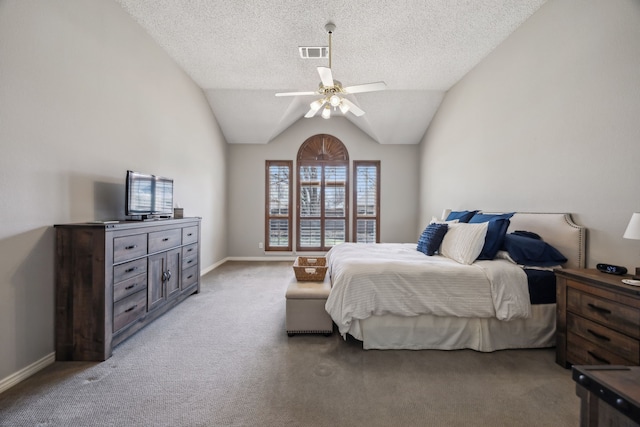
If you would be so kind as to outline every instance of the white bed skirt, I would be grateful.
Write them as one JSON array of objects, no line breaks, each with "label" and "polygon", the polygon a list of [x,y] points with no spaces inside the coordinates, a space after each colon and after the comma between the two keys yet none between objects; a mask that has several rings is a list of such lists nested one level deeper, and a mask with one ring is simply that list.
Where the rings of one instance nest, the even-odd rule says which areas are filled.
[{"label": "white bed skirt", "polygon": [[555,346],[556,316],[556,304],[532,305],[532,318],[501,321],[495,318],[473,318],[443,317],[428,315],[405,317],[390,315],[373,316],[363,320],[354,320],[349,331],[350,335],[363,342],[363,349],[407,349],[411,350],[430,349],[450,350],[469,349],[485,352],[508,349],[527,348],[542,348]]}]

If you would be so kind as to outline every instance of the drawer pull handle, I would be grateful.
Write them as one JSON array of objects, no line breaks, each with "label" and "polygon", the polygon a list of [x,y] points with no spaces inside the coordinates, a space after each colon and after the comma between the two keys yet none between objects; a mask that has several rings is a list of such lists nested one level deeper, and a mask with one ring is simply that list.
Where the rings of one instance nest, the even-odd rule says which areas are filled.
[{"label": "drawer pull handle", "polygon": [[137,270],[137,267],[132,267],[130,268],[125,270],[126,273],[129,273],[134,271]]},{"label": "drawer pull handle", "polygon": [[603,308],[591,303],[588,303],[588,306],[592,309],[604,314],[609,314],[613,313],[609,310],[605,308]]},{"label": "drawer pull handle", "polygon": [[193,251],[192,247],[191,249],[188,249],[187,252],[192,252]]},{"label": "drawer pull handle", "polygon": [[609,342],[610,340],[610,338],[606,336],[600,334],[590,329],[587,329],[588,332],[597,338],[601,340]]},{"label": "drawer pull handle", "polygon": [[593,358],[602,363],[609,364],[611,364],[610,361],[599,356],[590,351],[587,351],[588,354]]},{"label": "drawer pull handle", "polygon": [[163,239],[161,240],[165,242],[169,240],[169,238],[163,238]]},{"label": "drawer pull handle", "polygon": [[127,246],[126,245],[125,250],[129,250],[137,248],[137,245],[129,245],[131,246]]},{"label": "drawer pull handle", "polygon": [[137,306],[137,304],[131,307],[124,311],[126,312],[130,312],[136,308]]},{"label": "drawer pull handle", "polygon": [[126,287],[125,286],[125,290],[129,290],[135,288],[133,287],[137,286],[137,284],[134,284],[130,285]]},{"label": "drawer pull handle", "polygon": [[193,277],[193,273],[191,276],[190,274],[187,278],[187,279],[191,279]]},{"label": "drawer pull handle", "polygon": [[192,233],[188,233],[187,236],[190,237],[194,234]]},{"label": "drawer pull handle", "polygon": [[193,262],[193,260],[190,260],[186,263],[189,264]]}]

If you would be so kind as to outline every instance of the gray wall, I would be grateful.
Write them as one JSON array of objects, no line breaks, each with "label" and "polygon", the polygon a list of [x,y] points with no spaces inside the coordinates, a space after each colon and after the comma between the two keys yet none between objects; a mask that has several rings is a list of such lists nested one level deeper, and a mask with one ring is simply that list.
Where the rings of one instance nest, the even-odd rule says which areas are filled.
[{"label": "gray wall", "polygon": [[634,268],[640,265],[640,241],[624,240],[622,236],[632,213],[640,210],[640,3],[636,0],[551,0],[451,90],[445,98],[421,145],[420,223],[424,224],[431,216],[440,214],[443,208],[477,208],[500,211],[571,212],[578,223],[588,227],[588,265],[593,268],[597,262],[607,262]]},{"label": "gray wall", "polygon": [[207,268],[226,257],[226,145],[202,91],[115,2],[76,0],[12,0],[0,2],[0,282],[0,381],[49,356],[54,352],[54,224],[124,217],[124,181],[127,168],[174,177],[176,201],[184,207],[186,216],[203,216],[202,241],[202,268]]},{"label": "gray wall", "polygon": [[330,134],[341,140],[348,150],[350,160],[381,160],[381,222],[380,233],[381,241],[406,242],[416,242],[418,237],[416,233],[418,206],[416,197],[418,185],[418,145],[380,145],[364,133],[345,118],[335,117],[327,120],[318,117],[310,119],[302,118],[268,144],[261,145],[249,144],[230,144],[229,149],[229,238],[228,247],[230,257],[242,258],[263,257],[265,252],[258,248],[258,242],[264,242],[265,160],[295,160],[299,148],[308,137],[322,133]]}]

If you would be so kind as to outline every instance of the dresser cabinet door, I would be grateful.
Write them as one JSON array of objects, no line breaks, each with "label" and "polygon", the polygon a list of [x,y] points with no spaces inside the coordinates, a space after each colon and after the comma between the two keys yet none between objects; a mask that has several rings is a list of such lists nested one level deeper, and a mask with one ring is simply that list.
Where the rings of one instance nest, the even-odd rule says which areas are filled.
[{"label": "dresser cabinet door", "polygon": [[180,284],[181,260],[182,248],[178,248],[167,252],[166,257],[166,268],[165,275],[167,298],[178,295],[180,290]]},{"label": "dresser cabinet door", "polygon": [[166,257],[164,253],[149,256],[148,261],[148,279],[147,283],[148,297],[148,311],[151,311],[163,304],[166,298],[166,293],[164,280],[165,276],[165,271]]},{"label": "dresser cabinet door", "polygon": [[149,312],[159,306],[163,305],[165,301],[173,296],[178,296],[180,289],[180,281],[182,248],[176,248],[169,251],[150,256],[148,260],[148,300]]}]

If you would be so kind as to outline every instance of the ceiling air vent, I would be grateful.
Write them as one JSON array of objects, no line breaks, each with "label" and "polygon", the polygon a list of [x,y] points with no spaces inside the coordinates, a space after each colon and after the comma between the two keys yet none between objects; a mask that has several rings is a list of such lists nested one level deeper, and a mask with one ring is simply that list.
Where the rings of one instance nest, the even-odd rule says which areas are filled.
[{"label": "ceiling air vent", "polygon": [[301,58],[306,59],[311,59],[328,58],[328,53],[329,51],[327,46],[314,47],[300,46],[299,50]]}]

